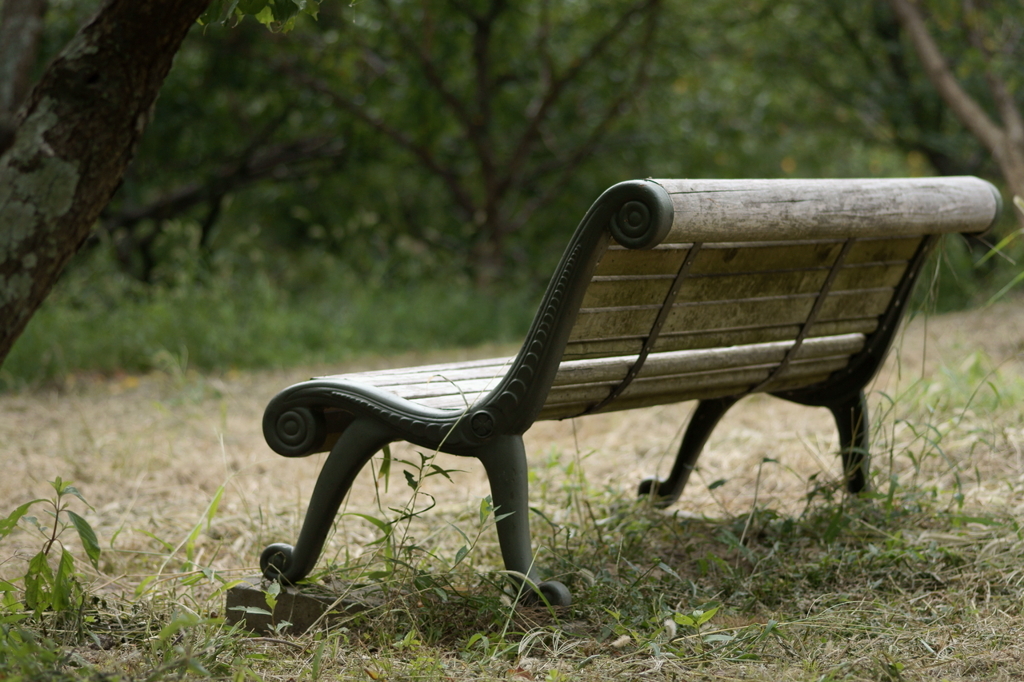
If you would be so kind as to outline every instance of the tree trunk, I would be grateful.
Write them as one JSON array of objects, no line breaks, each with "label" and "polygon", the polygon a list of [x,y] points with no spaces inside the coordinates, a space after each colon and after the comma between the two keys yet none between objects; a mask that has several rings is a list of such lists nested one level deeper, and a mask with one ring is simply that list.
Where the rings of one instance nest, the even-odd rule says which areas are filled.
[{"label": "tree trunk", "polygon": [[211,0],[109,0],[48,68],[20,112],[11,146],[0,155],[0,363],[50,290],[64,266],[82,244],[117,187],[150,118],[155,99],[184,37]]}]

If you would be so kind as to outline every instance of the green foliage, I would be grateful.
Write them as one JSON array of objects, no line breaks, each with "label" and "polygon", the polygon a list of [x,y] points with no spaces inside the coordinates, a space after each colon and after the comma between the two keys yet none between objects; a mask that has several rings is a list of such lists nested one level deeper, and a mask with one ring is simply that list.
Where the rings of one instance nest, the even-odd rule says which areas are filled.
[{"label": "green foliage", "polygon": [[[4,581],[0,587],[4,594],[0,622],[11,623],[22,620],[22,607],[34,613],[35,618],[40,619],[45,611],[60,615],[72,615],[81,607],[84,597],[74,566],[74,557],[60,541],[61,536],[70,528],[74,528],[90,562],[97,567],[101,549],[94,531],[86,520],[68,508],[71,496],[86,504],[78,489],[58,477],[51,483],[56,495],[50,500],[38,499],[30,501],[20,506],[4,519],[0,520],[0,541],[11,534],[20,522],[36,530],[45,540],[42,549],[29,560],[24,574],[20,578],[23,584],[21,603],[14,584]],[[27,515],[31,508],[42,506],[52,522],[44,524],[34,517]],[[60,550],[54,571],[52,553],[55,548]]]},{"label": "green foliage", "polygon": [[76,675],[60,675],[55,673],[66,660],[57,643],[30,630],[22,627],[16,627],[5,623],[0,625],[0,676],[13,682],[45,679],[53,681],[79,679]]},{"label": "green foliage", "polygon": [[177,377],[189,369],[219,370],[343,362],[360,355],[520,341],[528,326],[541,293],[529,283],[501,290],[478,291],[463,279],[391,286],[332,269],[332,260],[299,263],[282,277],[259,271],[243,280],[227,274],[199,281],[145,287],[118,273],[101,258],[90,268],[79,268],[67,274],[31,321],[0,369],[0,386],[11,388],[61,378],[80,370],[106,373],[163,371]]},{"label": "green foliage", "polygon": [[294,28],[296,16],[301,12],[316,18],[319,10],[319,0],[213,0],[207,10],[199,19],[200,24],[225,23],[234,20],[239,20],[247,16],[252,16],[259,22],[272,30],[286,32]]}]

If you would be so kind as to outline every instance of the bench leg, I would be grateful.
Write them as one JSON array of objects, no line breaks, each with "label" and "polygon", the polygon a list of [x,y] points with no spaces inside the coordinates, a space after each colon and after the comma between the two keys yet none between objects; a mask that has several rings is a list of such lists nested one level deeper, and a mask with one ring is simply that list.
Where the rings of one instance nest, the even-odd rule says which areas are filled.
[{"label": "bench leg", "polygon": [[851,493],[859,493],[867,490],[869,481],[870,465],[868,409],[864,392],[860,391],[856,396],[846,402],[828,406],[834,416],[839,434],[840,450],[847,491]]},{"label": "bench leg", "polygon": [[736,396],[699,401],[691,418],[684,436],[676,459],[669,477],[663,481],[655,478],[643,479],[637,492],[641,496],[655,494],[654,504],[659,507],[667,507],[674,503],[680,496],[703,448],[715,427],[724,415],[737,401]]},{"label": "bench leg", "polygon": [[[526,576],[538,589],[541,594],[551,605],[566,606],[571,603],[571,595],[562,583],[555,581],[538,582],[538,575],[533,563],[529,523],[528,474],[527,462],[522,438],[517,435],[501,436],[490,442],[476,455],[484,465],[490,483],[491,497],[497,518],[496,528],[506,570],[512,572],[514,581],[521,589],[523,580],[518,575]],[[536,599],[536,594],[528,588],[523,591],[523,600]]]},{"label": "bench leg", "polygon": [[298,541],[294,547],[286,544],[272,544],[265,549],[260,558],[261,570],[265,578],[290,583],[299,581],[311,572],[320,556],[324,544],[342,502],[357,475],[369,459],[394,438],[387,428],[372,420],[358,419],[346,429],[332,449],[318,477],[304,520]]}]

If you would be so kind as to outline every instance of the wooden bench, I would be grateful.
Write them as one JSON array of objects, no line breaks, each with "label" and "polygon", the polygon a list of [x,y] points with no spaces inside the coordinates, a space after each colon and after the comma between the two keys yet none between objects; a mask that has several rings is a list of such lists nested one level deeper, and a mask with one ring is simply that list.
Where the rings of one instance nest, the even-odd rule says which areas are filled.
[{"label": "wooden bench", "polygon": [[557,419],[698,399],[669,478],[641,482],[640,491],[665,506],[678,498],[711,431],[730,406],[749,393],[764,392],[802,404],[829,408],[836,419],[847,490],[858,493],[868,485],[868,415],[863,391],[884,358],[927,255],[943,233],[981,233],[992,225],[1001,207],[995,187],[974,177],[878,180],[661,180],[624,182],[607,190],[587,212],[565,251],[520,351],[516,357],[316,378],[289,387],[271,400],[262,423],[267,442],[277,453],[294,458],[328,450],[296,545],[271,544],[260,556],[264,577],[296,582],[312,571],[344,496],[367,460],[391,441],[404,440],[428,449],[480,459],[486,471],[498,515],[497,530],[506,570],[527,578],[551,604],[569,604],[569,591],[557,581],[540,582],[533,561],[529,529],[527,461],[521,436],[536,420]]}]

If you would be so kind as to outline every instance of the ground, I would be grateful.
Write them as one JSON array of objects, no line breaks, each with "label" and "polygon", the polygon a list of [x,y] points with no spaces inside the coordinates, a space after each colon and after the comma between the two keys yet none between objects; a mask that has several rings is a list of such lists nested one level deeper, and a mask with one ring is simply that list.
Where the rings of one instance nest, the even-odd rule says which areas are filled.
[{"label": "ground", "polygon": [[[262,439],[260,422],[264,405],[278,389],[317,374],[509,353],[516,349],[486,348],[454,353],[365,359],[356,365],[200,376],[187,370],[140,376],[73,376],[60,385],[0,396],[0,496],[7,511],[33,498],[53,495],[48,482],[56,476],[72,480],[93,508],[80,510],[96,530],[105,551],[98,572],[87,571],[93,594],[144,596],[140,586],[175,580],[187,552],[195,566],[209,566],[223,576],[255,575],[259,553],[270,542],[293,541],[323,456],[291,461],[272,453]],[[893,475],[920,490],[956,491],[966,509],[990,508],[1023,520],[1024,434],[1020,404],[1000,398],[1024,380],[1024,302],[1013,302],[978,310],[940,316],[920,315],[907,324],[871,391],[874,463],[883,483]],[[745,399],[725,418],[709,443],[685,495],[666,515],[676,519],[743,519],[753,508],[798,516],[815,481],[838,477],[835,430],[829,413],[758,395]],[[527,450],[537,475],[532,488],[539,505],[556,526],[574,511],[557,507],[562,479],[584,477],[587,490],[634,490],[641,478],[668,469],[692,403],[536,424],[526,435]],[[421,489],[436,499],[437,507],[408,526],[408,540],[458,548],[460,535],[446,524],[430,523],[430,517],[460,521],[475,516],[488,487],[478,462],[440,455],[435,463],[464,472],[429,478]],[[369,469],[361,474],[344,509],[371,516],[410,497],[404,478],[393,471],[384,494]],[[343,517],[324,557],[340,562],[359,556],[379,534],[377,527],[356,516]],[[940,441],[944,466],[910,466],[904,453],[930,438]],[[971,664],[998,670],[1008,655],[1012,669],[1024,675],[1019,651],[996,647]],[[4,560],[21,551],[38,551],[38,540],[24,532],[9,537],[0,551]],[[723,611],[718,624],[764,622],[764,607],[755,615]],[[732,669],[731,676],[774,676],[783,670],[775,668]],[[493,551],[472,560],[476,571],[495,570]],[[842,659],[841,641],[820,652],[819,661]],[[419,460],[415,449],[402,445],[391,449],[396,459]],[[952,533],[955,529],[923,527],[917,541]],[[534,535],[545,553],[546,531],[535,520]],[[961,666],[953,677],[984,679]],[[223,486],[215,514],[206,511]],[[928,424],[929,410],[942,418]],[[5,560],[8,575],[17,562]]]},{"label": "ground", "polygon": [[[276,392],[294,382],[325,373],[478,357],[514,351],[508,348],[485,348],[453,353],[372,358],[347,367],[317,367],[205,377],[192,374],[102,377],[72,376],[62,386],[0,396],[0,459],[6,463],[0,495],[11,506],[49,493],[48,481],[57,475],[73,480],[96,509],[99,525],[115,528],[126,518],[198,520],[219,485],[227,485],[219,514],[247,516],[257,510],[299,518],[325,455],[292,461],[274,454],[263,441],[260,421],[265,404]],[[801,502],[808,475],[821,469],[837,474],[835,430],[828,410],[802,407],[757,394],[740,402],[723,420],[705,450],[695,482],[677,506],[690,514],[742,513],[751,507],[758,464],[767,456],[780,464],[762,469],[759,501],[784,507]],[[633,489],[644,476],[667,471],[693,402],[536,425],[525,435],[531,462],[540,465],[552,452],[581,454],[590,485],[614,485]],[[875,419],[889,408],[889,399],[921,377],[932,377],[944,367],[957,369],[984,353],[986,365],[1024,373],[1024,305],[1007,305],[942,316],[918,316],[906,327],[869,397]],[[466,470],[451,482],[435,478],[429,490],[442,506],[476,505],[487,492],[486,479],[478,462],[440,455],[441,466]],[[1024,473],[1022,460],[1000,456],[994,461],[976,461],[985,480]],[[374,489],[369,471],[363,473],[347,506],[353,511],[373,508]],[[412,447],[395,446],[394,455],[415,458]],[[727,479],[714,496],[702,484]],[[250,547],[248,570],[254,570],[257,551]],[[1010,436],[1020,458],[1022,442]]]}]

